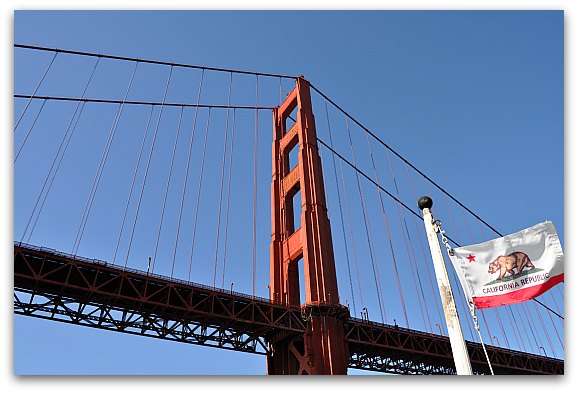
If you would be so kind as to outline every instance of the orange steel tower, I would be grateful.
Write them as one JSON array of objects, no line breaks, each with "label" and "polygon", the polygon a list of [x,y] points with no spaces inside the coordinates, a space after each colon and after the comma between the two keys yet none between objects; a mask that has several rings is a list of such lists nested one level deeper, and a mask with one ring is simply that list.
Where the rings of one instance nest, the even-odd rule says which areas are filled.
[{"label": "orange steel tower", "polygon": [[[347,373],[347,347],[345,342],[344,325],[349,317],[348,309],[339,304],[339,299],[330,226],[327,211],[321,162],[318,151],[315,124],[312,108],[309,83],[302,78],[298,78],[294,89],[280,106],[274,109],[274,139],[272,149],[273,170],[272,183],[272,226],[270,298],[286,306],[300,306],[308,327],[305,335],[273,337],[272,342],[272,355],[267,357],[267,374],[283,375],[308,374],[326,375]],[[305,295],[305,302],[301,306],[298,263],[303,263]],[[293,149],[298,149],[298,162],[291,168],[290,158]],[[287,120],[296,108],[295,123],[287,130]],[[301,210],[294,206],[294,198],[300,190]],[[296,214],[300,214],[301,228],[295,228],[294,220]]]}]

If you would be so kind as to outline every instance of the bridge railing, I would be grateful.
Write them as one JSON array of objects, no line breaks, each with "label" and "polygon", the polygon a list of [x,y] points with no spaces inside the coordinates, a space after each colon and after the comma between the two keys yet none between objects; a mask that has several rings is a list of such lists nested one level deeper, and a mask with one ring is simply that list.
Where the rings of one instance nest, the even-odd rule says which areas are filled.
[{"label": "bridge railing", "polygon": [[32,250],[70,259],[103,266],[109,266],[124,271],[155,278],[170,282],[204,289],[216,292],[230,294],[250,300],[254,300],[266,303],[281,305],[287,308],[299,309],[301,307],[288,306],[282,304],[278,301],[257,296],[253,296],[238,292],[215,287],[171,277],[155,273],[149,273],[136,269],[108,263],[108,262],[98,259],[92,259],[56,250],[52,248],[38,246],[22,242],[16,242],[15,240],[14,245]]}]

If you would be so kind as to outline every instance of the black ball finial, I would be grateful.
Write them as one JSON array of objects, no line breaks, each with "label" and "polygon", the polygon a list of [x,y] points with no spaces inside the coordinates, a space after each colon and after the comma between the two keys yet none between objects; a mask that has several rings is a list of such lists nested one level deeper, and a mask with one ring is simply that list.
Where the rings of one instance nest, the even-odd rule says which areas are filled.
[{"label": "black ball finial", "polygon": [[422,210],[426,208],[431,209],[431,208],[433,205],[433,200],[428,196],[423,196],[419,198],[417,203],[420,210]]}]

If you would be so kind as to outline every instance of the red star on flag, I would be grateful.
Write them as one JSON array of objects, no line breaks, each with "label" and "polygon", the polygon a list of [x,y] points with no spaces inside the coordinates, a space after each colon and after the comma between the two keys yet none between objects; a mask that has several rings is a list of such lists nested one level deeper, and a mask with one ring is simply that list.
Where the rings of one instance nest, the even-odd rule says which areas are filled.
[{"label": "red star on flag", "polygon": [[475,262],[475,256],[474,256],[470,254],[469,255],[467,258],[470,263],[473,262]]}]

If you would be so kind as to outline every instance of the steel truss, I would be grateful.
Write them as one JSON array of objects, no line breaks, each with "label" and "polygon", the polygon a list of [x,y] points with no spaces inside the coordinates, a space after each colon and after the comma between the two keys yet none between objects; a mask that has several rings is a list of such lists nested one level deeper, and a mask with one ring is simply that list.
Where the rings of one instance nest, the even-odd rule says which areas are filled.
[{"label": "steel truss", "polygon": [[[273,355],[270,344],[293,337],[303,336],[307,331],[308,315],[305,309],[283,306],[270,300],[246,295],[109,265],[105,261],[91,260],[29,245],[16,244],[14,248],[14,314],[29,316],[106,330],[257,354]],[[345,324],[348,367],[397,374],[456,374],[448,337],[446,337],[349,317]],[[564,362],[557,359],[489,346],[488,351],[495,374],[564,374]],[[490,373],[480,344],[467,342],[474,373],[485,374]]]}]

